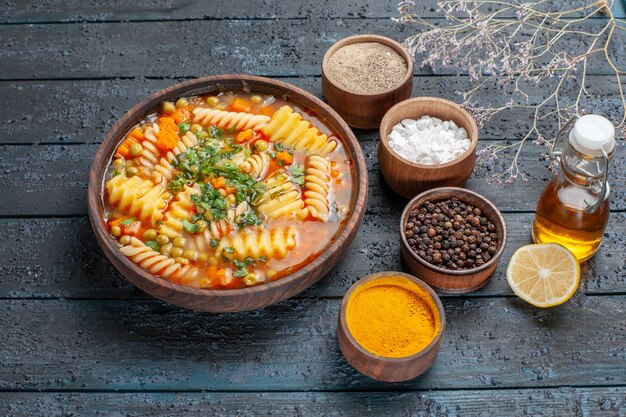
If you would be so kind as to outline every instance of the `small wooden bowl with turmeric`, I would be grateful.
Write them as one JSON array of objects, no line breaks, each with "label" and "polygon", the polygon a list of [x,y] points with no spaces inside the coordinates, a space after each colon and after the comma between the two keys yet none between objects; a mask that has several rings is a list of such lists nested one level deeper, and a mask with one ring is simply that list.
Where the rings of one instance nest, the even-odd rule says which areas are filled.
[{"label": "small wooden bowl with turmeric", "polygon": [[410,380],[424,373],[433,363],[440,349],[445,327],[445,313],[442,303],[433,289],[421,280],[403,272],[385,271],[366,276],[355,283],[344,296],[340,310],[337,334],[340,348],[347,361],[359,372],[376,380],[388,382],[398,382]]}]

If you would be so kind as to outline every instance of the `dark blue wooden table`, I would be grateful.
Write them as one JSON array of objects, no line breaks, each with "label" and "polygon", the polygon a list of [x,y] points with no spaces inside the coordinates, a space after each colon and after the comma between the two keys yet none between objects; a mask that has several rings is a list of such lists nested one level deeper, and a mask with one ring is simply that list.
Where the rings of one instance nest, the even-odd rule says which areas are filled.
[{"label": "dark blue wooden table", "polygon": [[[255,312],[224,315],[196,313],[162,303],[133,288],[103,257],[87,221],[86,187],[88,168],[104,133],[127,109],[150,93],[184,79],[219,73],[250,73],[283,79],[321,96],[320,73],[323,54],[332,43],[352,34],[377,33],[401,40],[415,30],[389,20],[397,14],[393,1],[290,0],[182,1],[163,0],[71,1],[3,1],[0,10],[0,295],[0,416],[143,416],[162,415],[193,416],[363,416],[515,416],[626,416],[626,165],[621,148],[612,171],[612,215],[600,252],[584,265],[581,286],[572,300],[557,309],[535,309],[513,295],[504,278],[505,265],[515,249],[528,242],[536,200],[551,176],[531,149],[522,156],[531,181],[504,187],[485,184],[490,170],[478,169],[466,186],[487,196],[502,209],[511,235],[501,266],[486,288],[465,296],[443,296],[448,322],[442,349],[434,366],[419,379],[400,384],[380,384],[355,372],[341,356],[335,334],[339,299],[358,277],[375,271],[401,269],[397,221],[406,201],[391,192],[379,175],[376,158],[377,131],[357,131],[369,168],[370,198],[364,223],[348,255],[323,281],[294,299]],[[468,87],[468,77],[439,73],[416,67],[415,94],[455,98],[454,91]],[[494,119],[481,132],[481,146],[512,139],[529,127],[529,115],[510,113]],[[601,90],[597,105],[612,114],[620,99],[603,68],[593,68],[587,82]],[[419,2],[420,15],[437,20],[433,0]],[[618,47],[619,62],[626,60],[625,48]],[[500,99],[497,86],[490,86],[495,101]],[[543,95],[538,88],[531,100]]]}]

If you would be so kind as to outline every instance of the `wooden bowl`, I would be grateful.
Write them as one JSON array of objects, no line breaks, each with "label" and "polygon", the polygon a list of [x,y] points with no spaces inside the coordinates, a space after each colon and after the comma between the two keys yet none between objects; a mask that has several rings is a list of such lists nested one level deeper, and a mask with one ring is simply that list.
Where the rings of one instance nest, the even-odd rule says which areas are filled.
[{"label": "wooden bowl", "polygon": [[[309,287],[330,271],[346,251],[354,238],[363,219],[367,196],[367,171],[364,157],[359,144],[348,126],[332,109],[311,94],[290,84],[265,78],[246,75],[218,75],[183,82],[164,89],[150,96],[127,112],[108,132],[97,152],[90,172],[88,195],[88,206],[91,224],[102,250],[117,269],[136,286],[153,296],[175,305],[196,310],[214,312],[228,312],[249,310],[266,306],[294,296]],[[222,91],[238,91],[242,90],[271,94],[279,97],[284,96],[302,108],[310,110],[334,132],[342,138],[347,153],[353,161],[353,190],[348,217],[343,227],[335,235],[325,250],[309,264],[288,276],[273,282],[244,289],[224,290],[197,289],[176,284],[151,274],[137,266],[121,253],[110,236],[103,219],[103,180],[105,171],[120,139],[147,114],[154,111],[162,101],[175,99],[181,96],[199,95]]]},{"label": "wooden bowl", "polygon": [[[410,97],[412,93],[413,83],[413,60],[406,49],[399,43],[387,37],[376,35],[357,35],[342,39],[331,46],[324,56],[322,64],[322,85],[323,93],[327,101],[343,118],[353,128],[371,129],[378,128],[385,112],[395,104]],[[365,94],[353,92],[340,86],[328,77],[328,65],[330,57],[341,47],[351,44],[364,42],[376,42],[384,44],[394,49],[404,58],[407,64],[407,72],[404,77],[396,86],[380,92]]]},{"label": "wooden bowl", "polygon": [[[378,154],[379,168],[388,185],[397,193],[407,198],[411,198],[423,191],[434,187],[453,186],[463,186],[473,171],[476,159],[475,151],[478,141],[478,129],[475,121],[471,115],[457,104],[441,98],[425,97],[420,97],[406,100],[397,104],[386,113],[380,125],[380,140],[378,148]],[[437,165],[424,165],[411,162],[403,158],[392,149],[388,142],[388,136],[395,125],[405,119],[417,119],[426,115],[435,117],[444,121],[451,120],[455,122],[457,126],[465,128],[471,143],[469,149],[458,158],[445,164]]]},{"label": "wooden bowl", "polygon": [[[353,285],[344,296],[340,309],[337,333],[340,348],[347,361],[357,370],[363,374],[379,381],[392,382],[398,382],[410,380],[424,373],[433,363],[440,349],[445,328],[445,312],[441,301],[433,289],[421,280],[411,275],[402,272],[384,271],[363,277]],[[379,285],[384,285],[386,280],[391,277],[398,277],[403,280],[407,280],[409,285],[421,293],[420,297],[428,296],[432,302],[429,303],[435,317],[439,322],[439,331],[425,348],[413,355],[400,358],[392,358],[379,356],[366,350],[359,344],[351,333],[347,324],[347,309],[350,298],[358,289]]]},{"label": "wooden bowl", "polygon": [[[400,223],[401,253],[406,265],[411,272],[439,291],[446,293],[462,294],[474,291],[485,285],[495,271],[506,245],[507,231],[505,220],[496,206],[484,197],[474,192],[462,188],[450,187],[433,189],[419,194],[407,204],[402,214]],[[411,248],[404,233],[411,209],[422,205],[424,201],[435,202],[448,199],[455,196],[459,201],[478,207],[482,212],[496,227],[496,233],[499,239],[499,246],[497,251],[488,262],[478,267],[465,270],[449,270],[431,264],[417,255]]]}]

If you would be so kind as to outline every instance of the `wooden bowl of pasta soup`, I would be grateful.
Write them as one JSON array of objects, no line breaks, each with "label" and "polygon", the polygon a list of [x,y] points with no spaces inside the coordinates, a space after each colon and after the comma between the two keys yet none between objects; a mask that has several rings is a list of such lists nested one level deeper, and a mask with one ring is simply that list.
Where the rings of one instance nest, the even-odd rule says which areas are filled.
[{"label": "wooden bowl of pasta soup", "polygon": [[98,242],[109,260],[132,283],[146,292],[169,303],[198,311],[229,312],[260,308],[291,297],[307,288],[327,274],[346,251],[362,222],[367,196],[367,171],[361,148],[349,127],[331,108],[309,93],[284,82],[247,75],[223,75],[201,78],[177,84],[153,94],[127,112],[106,135],[96,155],[90,172],[88,198],[90,220]]}]

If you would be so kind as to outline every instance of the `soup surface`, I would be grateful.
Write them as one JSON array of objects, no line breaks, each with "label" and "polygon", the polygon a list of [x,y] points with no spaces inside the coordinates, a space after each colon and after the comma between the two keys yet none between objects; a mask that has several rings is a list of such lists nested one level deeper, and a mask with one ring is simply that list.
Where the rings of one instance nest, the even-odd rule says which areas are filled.
[{"label": "soup surface", "polygon": [[162,104],[159,112],[148,115],[123,138],[116,150],[104,181],[105,222],[123,254],[147,271],[173,282],[197,288],[230,289],[252,286],[279,279],[299,269],[317,257],[341,228],[348,215],[352,186],[352,162],[346,153],[341,139],[316,118],[285,100],[262,94],[221,93],[215,96],[187,97]]}]

